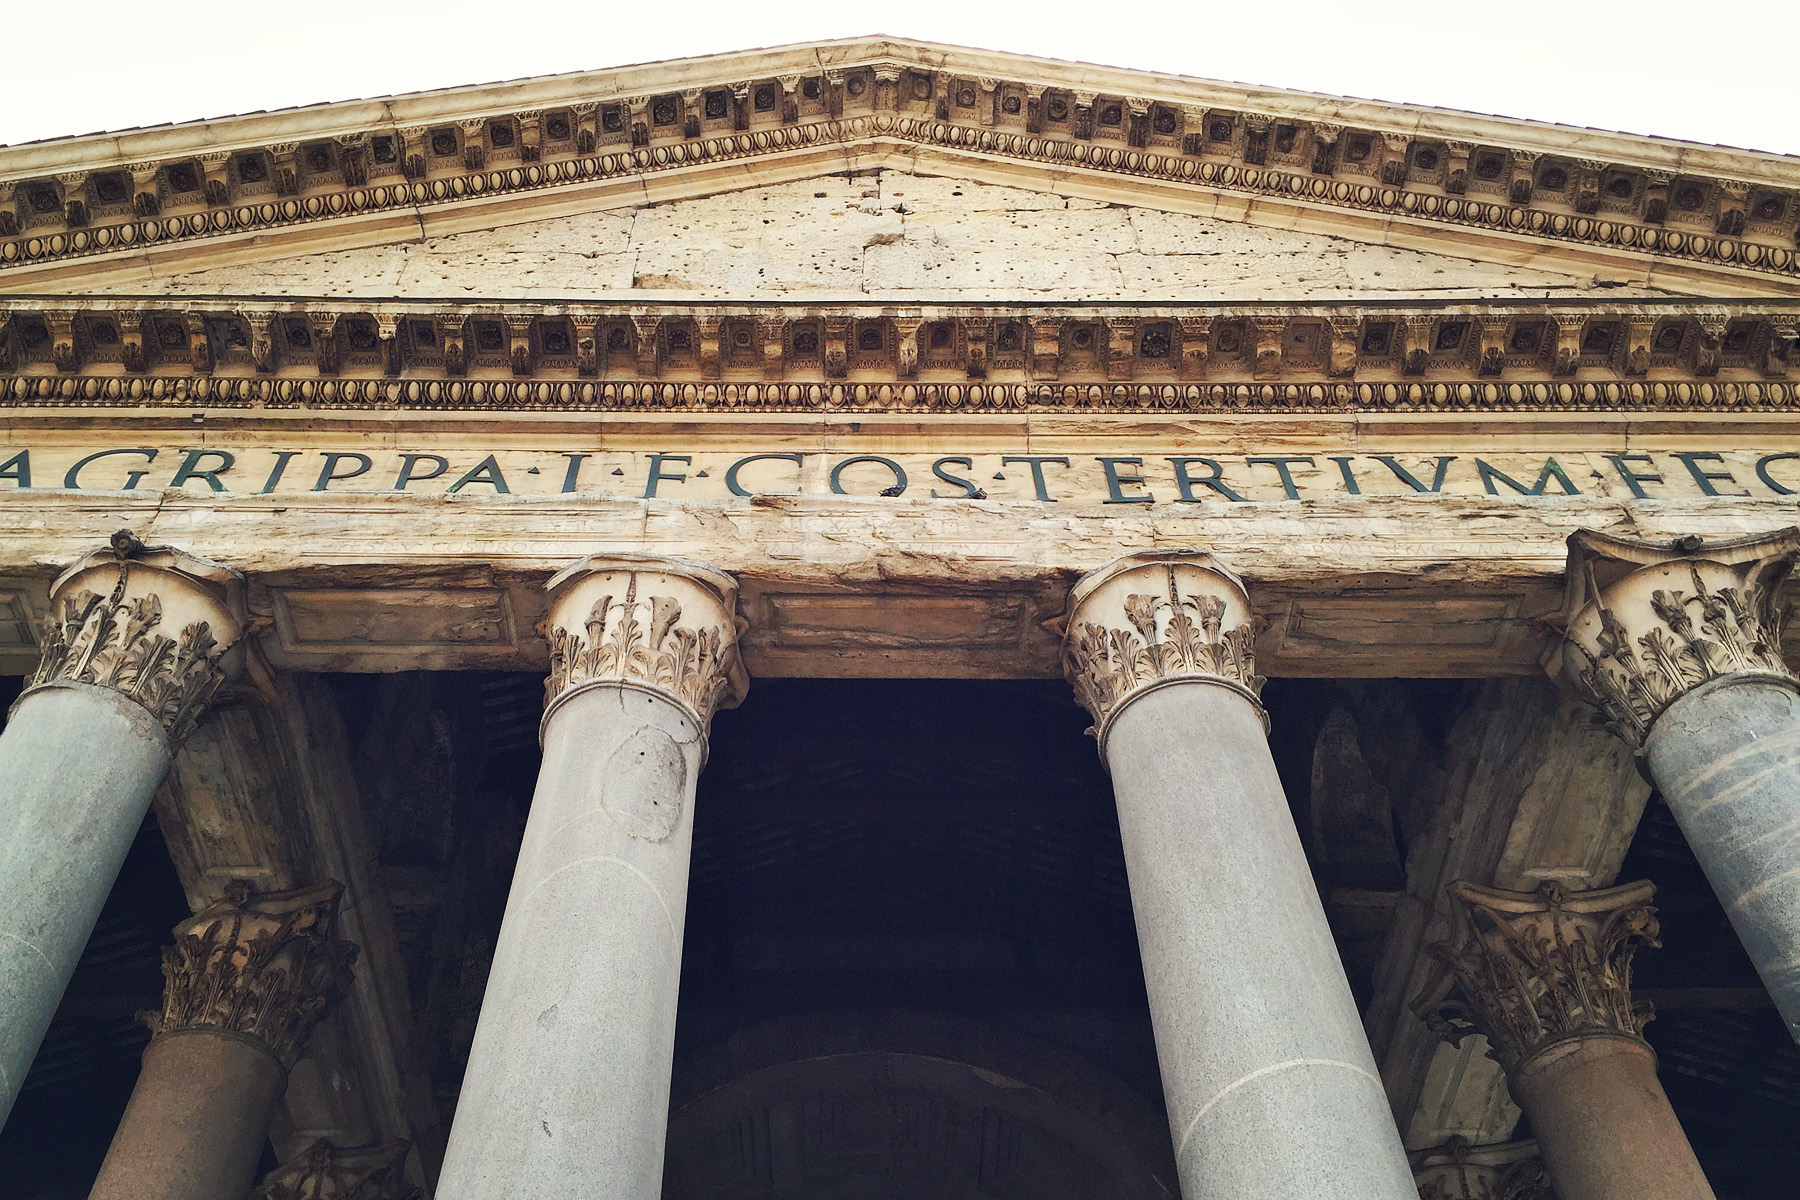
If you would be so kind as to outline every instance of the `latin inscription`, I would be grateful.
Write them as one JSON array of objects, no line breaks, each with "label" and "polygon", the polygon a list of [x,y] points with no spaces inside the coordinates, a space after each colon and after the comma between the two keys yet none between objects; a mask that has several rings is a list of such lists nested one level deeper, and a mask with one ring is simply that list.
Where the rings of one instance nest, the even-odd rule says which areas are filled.
[{"label": "latin inscription", "polygon": [[1372,495],[1476,495],[1543,501],[1571,495],[1622,499],[1800,496],[1800,453],[1785,449],[1443,453],[1396,452],[1200,453],[1146,447],[1129,453],[848,453],[819,450],[665,450],[656,452],[218,447],[125,445],[91,448],[0,446],[0,499],[44,492],[181,492],[198,495],[408,494],[487,498],[556,495],[672,502],[800,495],[976,501],[985,499],[1083,505],[1231,504]]}]

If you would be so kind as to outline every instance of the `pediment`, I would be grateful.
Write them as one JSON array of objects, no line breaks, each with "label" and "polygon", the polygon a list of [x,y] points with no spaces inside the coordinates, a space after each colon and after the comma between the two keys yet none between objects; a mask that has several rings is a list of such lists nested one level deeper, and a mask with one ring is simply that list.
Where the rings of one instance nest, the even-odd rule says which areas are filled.
[{"label": "pediment", "polygon": [[[1591,276],[1458,256],[1454,244],[1437,253],[1141,206],[880,167],[617,211],[594,211],[356,248],[225,263],[154,276],[154,291],[171,296],[391,297],[414,299],[485,296],[643,301],[728,300],[954,302],[1151,300],[1189,302],[1271,295],[1304,300],[1465,299],[1579,294],[1591,289]],[[94,294],[130,293],[142,288],[137,279],[103,278],[90,285]],[[1611,291],[1617,299],[1652,291],[1641,283]]]},{"label": "pediment", "polygon": [[864,38],[0,148],[0,289],[16,292],[141,290],[172,276],[514,230],[527,243],[557,225],[757,193],[885,171],[1062,198],[1068,214],[1082,204],[1125,208],[1543,273],[1539,287],[1596,278],[1686,295],[1790,295],[1800,274],[1800,159],[1578,129],[1034,59],[884,38]]}]

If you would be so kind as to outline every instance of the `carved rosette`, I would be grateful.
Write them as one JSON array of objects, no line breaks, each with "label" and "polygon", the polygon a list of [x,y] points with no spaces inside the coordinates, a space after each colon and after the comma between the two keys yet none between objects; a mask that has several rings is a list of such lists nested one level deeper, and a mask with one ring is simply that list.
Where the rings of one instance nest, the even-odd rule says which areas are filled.
[{"label": "carved rosette", "polygon": [[1605,713],[1610,727],[1634,746],[1641,746],[1658,716],[1689,690],[1715,679],[1736,676],[1796,684],[1780,651],[1781,614],[1775,597],[1800,551],[1800,529],[1790,528],[1767,534],[1709,543],[1693,536],[1662,543],[1615,537],[1584,529],[1570,536],[1563,611],[1557,621],[1564,635],[1546,661],[1551,673],[1577,685]]},{"label": "carved rosette", "polygon": [[1411,1155],[1413,1171],[1421,1200],[1556,1200],[1534,1141],[1473,1146],[1458,1136],[1443,1145]]},{"label": "carved rosette", "polygon": [[1541,1050],[1567,1040],[1595,1035],[1637,1038],[1652,1016],[1647,1006],[1633,1004],[1630,966],[1639,946],[1659,946],[1659,926],[1650,902],[1656,889],[1648,880],[1601,890],[1573,893],[1550,881],[1536,893],[1510,892],[1458,881],[1445,891],[1455,926],[1454,940],[1429,947],[1440,968],[1412,1007],[1441,1037],[1454,1045],[1475,1031],[1487,1036],[1491,1054],[1509,1073]]},{"label": "carved rosette", "polygon": [[25,691],[70,682],[108,687],[142,705],[163,726],[173,746],[188,734],[238,662],[229,653],[240,640],[243,626],[240,577],[229,569],[166,547],[146,547],[127,530],[115,534],[108,549],[88,555],[56,580],[51,593],[51,613],[42,626],[40,662]]},{"label": "carved rosette", "polygon": [[412,1145],[404,1140],[357,1147],[338,1147],[322,1138],[288,1162],[268,1174],[249,1200],[417,1200],[423,1192],[404,1181],[404,1163]]},{"label": "carved rosette", "polygon": [[162,1012],[146,1017],[155,1037],[211,1031],[240,1035],[266,1048],[286,1068],[291,1069],[313,1028],[348,987],[357,947],[332,936],[342,885],[333,882],[298,890],[257,895],[244,882],[234,880],[223,899],[195,914],[175,929],[176,943],[164,950],[165,995]]},{"label": "carved rosette", "polygon": [[582,690],[605,683],[651,690],[682,706],[704,736],[715,710],[737,706],[747,692],[748,680],[739,655],[738,638],[745,624],[736,616],[737,584],[732,577],[700,564],[646,556],[591,556],[557,574],[547,586],[552,598],[546,633],[551,658],[543,720],[546,724],[560,703]]},{"label": "carved rosette", "polygon": [[1253,619],[1243,582],[1207,553],[1146,552],[1125,556],[1084,576],[1072,590],[1062,626],[1064,671],[1080,702],[1092,714],[1103,755],[1109,723],[1131,700],[1157,687],[1179,682],[1213,683],[1239,692],[1261,712],[1260,691],[1265,679],[1255,673]]}]

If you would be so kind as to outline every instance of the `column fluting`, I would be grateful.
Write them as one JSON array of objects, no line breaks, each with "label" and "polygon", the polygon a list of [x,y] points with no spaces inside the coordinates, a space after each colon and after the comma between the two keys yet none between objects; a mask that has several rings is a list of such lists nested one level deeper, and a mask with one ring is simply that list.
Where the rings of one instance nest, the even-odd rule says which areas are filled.
[{"label": "column fluting", "polygon": [[1545,1168],[1559,1200],[1712,1200],[1711,1190],[1657,1077],[1655,1054],[1640,1035],[1650,1013],[1631,998],[1631,961],[1639,945],[1660,946],[1649,881],[1575,894],[1549,882],[1533,895],[1457,882],[1446,890],[1455,921],[1454,940],[1430,948],[1442,967],[1413,1008],[1453,1045],[1479,1031],[1506,1072],[1511,1094],[1529,1118]]},{"label": "column fluting", "polygon": [[51,588],[51,615],[43,625],[40,662],[0,734],[0,1125],[4,1122],[173,752],[238,662],[243,615],[239,577],[227,568],[165,547],[148,547],[122,531],[107,549],[90,554],[64,573]]},{"label": "column fluting", "polygon": [[1118,560],[1084,577],[1072,591],[1064,626],[1064,667],[1079,699],[1094,717],[1101,754],[1112,776],[1150,1005],[1183,1194],[1190,1200],[1343,1200],[1416,1200],[1415,1184],[1268,746],[1254,665],[1252,618],[1244,586],[1229,570],[1204,553],[1143,553]]},{"label": "column fluting", "polygon": [[737,653],[736,581],[712,568],[676,560],[595,556],[550,580],[550,669],[541,735],[544,754],[438,1189],[443,1200],[500,1200],[505,1197],[596,1196],[651,1200],[660,1194],[695,792],[712,714],[740,702],[748,684]]},{"label": "column fluting", "polygon": [[356,947],[331,937],[342,886],[334,882],[306,889],[257,895],[241,882],[233,882],[224,898],[175,927],[175,943],[164,951],[165,996],[133,1091],[89,1200],[242,1200],[253,1184],[276,1104],[314,1026],[347,988]]},{"label": "column fluting", "polygon": [[1580,530],[1570,537],[1562,639],[1549,656],[1550,671],[1575,684],[1603,710],[1612,728],[1636,747],[1796,1040],[1800,1040],[1800,686],[1781,655],[1778,591],[1800,552],[1800,528],[1709,544],[1694,536],[1659,544]]}]

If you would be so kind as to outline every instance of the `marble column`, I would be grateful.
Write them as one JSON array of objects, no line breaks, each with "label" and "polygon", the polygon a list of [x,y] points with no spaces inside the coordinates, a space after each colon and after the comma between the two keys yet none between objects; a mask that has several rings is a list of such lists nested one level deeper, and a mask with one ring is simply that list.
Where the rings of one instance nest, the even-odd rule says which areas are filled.
[{"label": "marble column", "polygon": [[1452,1138],[1446,1144],[1411,1155],[1420,1200],[1556,1200],[1534,1143],[1528,1141],[1473,1146],[1461,1138]]},{"label": "marble column", "polygon": [[1631,962],[1639,945],[1659,946],[1651,883],[1644,882],[1573,894],[1552,881],[1535,893],[1518,893],[1458,882],[1446,889],[1455,924],[1454,940],[1430,947],[1442,967],[1413,1008],[1453,1045],[1476,1031],[1488,1037],[1491,1052],[1505,1070],[1511,1094],[1529,1118],[1544,1165],[1559,1200],[1711,1200],[1713,1194],[1657,1078],[1655,1054],[1639,1035],[1650,1015],[1631,1000]]},{"label": "marble column", "polygon": [[56,580],[51,591],[52,614],[43,627],[40,662],[0,734],[0,1125],[5,1119],[175,748],[241,658],[242,603],[239,577],[227,568],[165,547],[145,547],[127,531],[119,533],[108,548],[88,555]]},{"label": "marble column", "polygon": [[550,580],[550,671],[541,735],[544,754],[438,1188],[441,1200],[508,1200],[562,1195],[652,1200],[660,1194],[695,792],[713,712],[739,703],[748,684],[737,653],[736,581],[705,566],[667,559],[595,556]]},{"label": "marble column", "polygon": [[1571,536],[1562,624],[1565,633],[1547,665],[1598,703],[1614,730],[1636,747],[1793,1035],[1800,1041],[1800,686],[1781,655],[1778,592],[1800,550],[1800,528],[1712,543],[1693,536],[1653,543],[1582,530]]},{"label": "marble column", "polygon": [[1412,1176],[1269,749],[1253,658],[1252,618],[1242,583],[1205,553],[1132,554],[1089,574],[1075,585],[1063,623],[1065,671],[1093,718],[1100,751],[1111,773],[1182,1191],[1187,1200],[1416,1200]]},{"label": "marble column", "polygon": [[242,1200],[251,1186],[286,1079],[314,1026],[347,988],[355,947],[331,937],[342,887],[334,882],[306,889],[256,895],[243,882],[233,882],[224,898],[175,927],[175,943],[164,952],[165,995],[162,1011],[150,1020],[153,1033],[132,1095],[90,1196],[90,1200]]},{"label": "marble column", "polygon": [[249,1200],[416,1200],[422,1193],[405,1182],[404,1165],[412,1145],[403,1139],[369,1146],[339,1147],[322,1138],[295,1158],[268,1174]]}]

